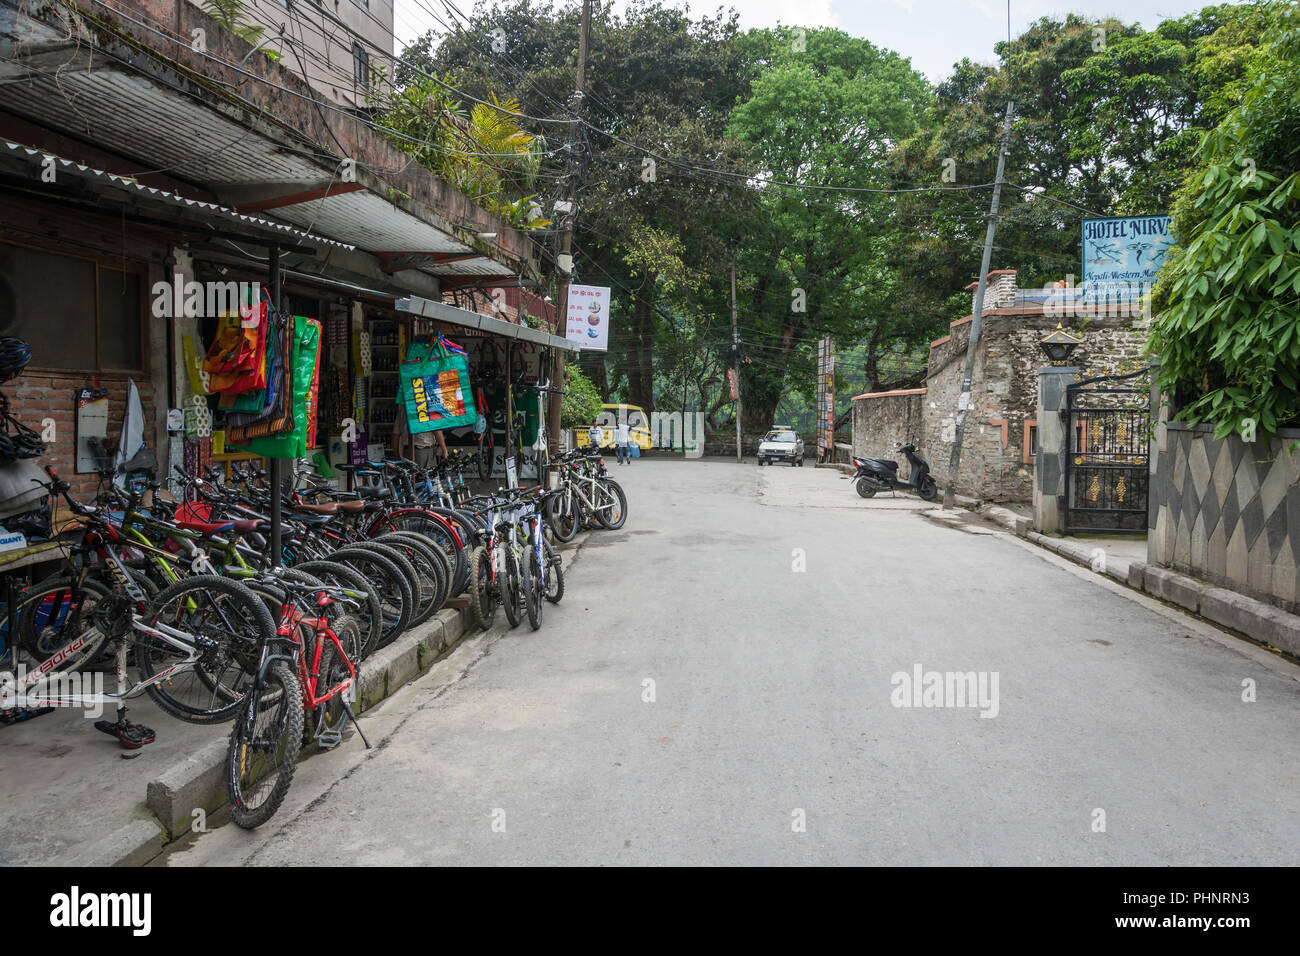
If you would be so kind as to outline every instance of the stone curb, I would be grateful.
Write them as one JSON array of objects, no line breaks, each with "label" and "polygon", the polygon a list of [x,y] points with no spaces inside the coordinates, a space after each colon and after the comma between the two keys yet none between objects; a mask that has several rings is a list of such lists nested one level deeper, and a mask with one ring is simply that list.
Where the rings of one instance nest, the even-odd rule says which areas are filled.
[{"label": "stone curb", "polygon": [[[59,863],[70,866],[142,866],[161,853],[169,841],[190,828],[195,808],[210,813],[226,804],[224,769],[228,732],[224,732],[195,753],[174,764],[146,785],[147,818],[133,820],[80,849]],[[442,609],[425,624],[402,635],[394,643],[367,658],[360,667],[357,712],[365,711],[432,667],[435,662],[455,647],[469,628],[473,613],[468,609]]]}]

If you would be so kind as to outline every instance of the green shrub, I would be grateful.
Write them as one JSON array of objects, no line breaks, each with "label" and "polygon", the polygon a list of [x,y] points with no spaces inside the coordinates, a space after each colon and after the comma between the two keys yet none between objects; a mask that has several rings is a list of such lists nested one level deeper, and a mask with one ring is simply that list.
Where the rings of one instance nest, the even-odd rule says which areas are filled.
[{"label": "green shrub", "polygon": [[1300,422],[1300,171],[1300,17],[1291,5],[1269,7],[1274,22],[1261,41],[1266,55],[1255,65],[1243,96],[1219,126],[1207,133],[1199,146],[1198,163],[1180,189],[1173,212],[1178,247],[1172,250],[1155,290],[1151,350],[1161,356],[1160,386],[1174,401],[1179,421],[1214,424],[1216,438],[1253,429],[1264,442],[1281,427]]}]

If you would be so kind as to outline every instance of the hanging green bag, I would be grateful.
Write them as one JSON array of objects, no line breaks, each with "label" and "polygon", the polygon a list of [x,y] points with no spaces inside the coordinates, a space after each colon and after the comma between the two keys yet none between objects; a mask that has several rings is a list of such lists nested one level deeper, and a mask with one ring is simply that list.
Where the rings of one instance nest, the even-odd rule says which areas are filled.
[{"label": "hanging green bag", "polygon": [[399,375],[402,399],[406,410],[408,431],[411,435],[474,424],[478,417],[470,385],[467,356],[460,352],[450,351],[439,340],[431,342],[413,342],[408,348],[406,360],[400,364]]},{"label": "hanging green bag", "polygon": [[292,358],[293,428],[283,433],[248,439],[235,450],[273,458],[295,459],[305,457],[308,449],[314,445],[314,435],[309,435],[310,423],[314,422],[314,408],[317,398],[321,326],[318,321],[301,317],[294,317]]}]

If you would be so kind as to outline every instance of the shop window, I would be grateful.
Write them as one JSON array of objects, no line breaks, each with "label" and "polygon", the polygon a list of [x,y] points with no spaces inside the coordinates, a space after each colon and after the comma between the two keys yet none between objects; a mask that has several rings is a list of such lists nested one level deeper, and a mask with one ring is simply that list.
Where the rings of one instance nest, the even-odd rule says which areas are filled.
[{"label": "shop window", "polygon": [[134,271],[123,271],[88,260],[0,243],[0,334],[19,336],[33,348],[32,366],[92,371],[107,370],[138,371],[143,369],[141,273]]}]

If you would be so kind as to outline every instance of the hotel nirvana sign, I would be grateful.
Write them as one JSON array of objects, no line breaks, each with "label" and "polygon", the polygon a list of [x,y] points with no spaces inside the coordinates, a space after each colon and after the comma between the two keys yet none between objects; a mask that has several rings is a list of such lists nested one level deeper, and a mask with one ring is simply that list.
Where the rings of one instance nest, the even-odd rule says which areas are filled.
[{"label": "hotel nirvana sign", "polygon": [[1144,294],[1154,283],[1168,248],[1173,242],[1169,216],[1157,215],[1106,219],[1085,219],[1082,224],[1082,286],[1086,293],[1126,296]]}]

